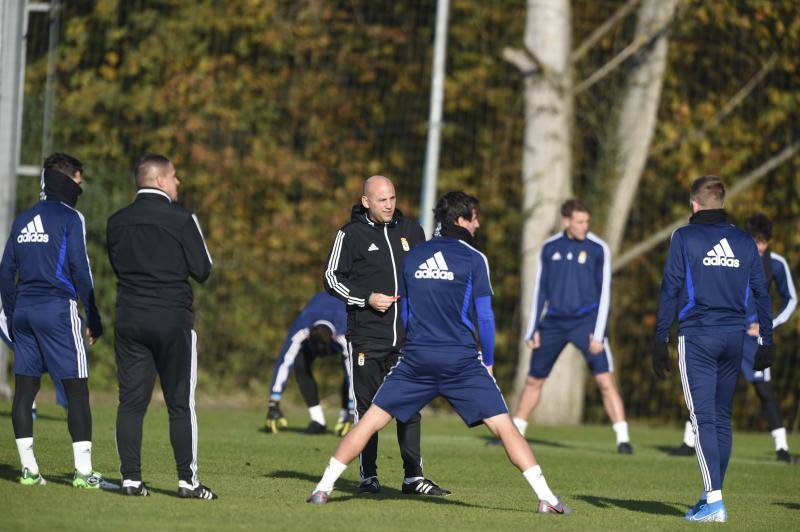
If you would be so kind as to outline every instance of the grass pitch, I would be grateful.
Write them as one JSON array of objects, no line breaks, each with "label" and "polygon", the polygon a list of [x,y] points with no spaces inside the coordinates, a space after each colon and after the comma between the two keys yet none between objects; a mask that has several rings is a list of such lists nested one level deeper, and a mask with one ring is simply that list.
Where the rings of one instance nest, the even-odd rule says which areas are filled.
[{"label": "grass pitch", "polygon": [[[144,423],[143,475],[153,495],[147,498],[126,498],[111,492],[81,491],[71,487],[72,452],[63,411],[58,406],[40,405],[40,419],[35,422],[35,446],[39,465],[49,485],[29,488],[18,484],[19,466],[7,403],[0,405],[3,442],[0,448],[0,496],[4,502],[0,530],[86,529],[191,530],[253,529],[278,530],[519,530],[527,528],[577,530],[666,530],[717,525],[683,523],[682,515],[702,490],[695,459],[667,457],[663,448],[680,442],[680,430],[632,426],[631,434],[636,452],[632,457],[615,453],[613,433],[609,426],[559,427],[531,427],[529,439],[551,486],[576,512],[566,518],[535,514],[535,497],[521,475],[508,463],[502,447],[487,446],[488,430],[466,428],[454,415],[424,415],[422,447],[428,476],[454,493],[445,499],[401,495],[402,466],[392,424],[381,433],[379,470],[384,489],[378,496],[355,496],[358,464],[352,464],[340,481],[328,505],[320,507],[304,503],[339,439],[335,435],[306,436],[296,432],[308,422],[303,412],[289,413],[291,429],[275,436],[261,432],[262,411],[200,408],[199,415],[199,459],[201,479],[221,496],[217,501],[178,500],[174,495],[177,484],[168,435],[166,409],[154,404]],[[775,462],[771,439],[767,433],[736,433],[734,451],[724,492],[730,520],[725,529],[770,530],[800,530],[800,467]],[[109,479],[118,481],[114,436],[114,407],[106,405],[94,406],[94,466]],[[791,436],[790,447],[800,451],[800,437]]]}]

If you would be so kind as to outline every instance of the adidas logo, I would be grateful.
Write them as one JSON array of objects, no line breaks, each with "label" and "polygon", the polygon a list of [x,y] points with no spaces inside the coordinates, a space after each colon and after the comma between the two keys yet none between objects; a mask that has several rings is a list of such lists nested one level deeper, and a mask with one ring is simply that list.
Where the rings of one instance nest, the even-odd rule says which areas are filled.
[{"label": "adidas logo", "polygon": [[454,276],[453,272],[448,271],[448,267],[441,252],[437,252],[425,262],[419,265],[418,269],[415,273],[415,278],[420,279],[427,279],[454,280]]},{"label": "adidas logo", "polygon": [[379,249],[375,243],[371,243],[371,244],[368,249],[368,252],[375,251]]},{"label": "adidas logo", "polygon": [[736,259],[733,251],[725,237],[720,242],[713,247],[713,249],[707,252],[707,256],[703,258],[703,264],[706,266],[721,266],[737,268],[740,266],[740,261]]},{"label": "adidas logo", "polygon": [[562,257],[561,254],[557,251],[552,255],[551,260],[556,261],[561,260]]},{"label": "adidas logo", "polygon": [[27,226],[22,228],[17,240],[18,243],[26,243],[30,242],[35,243],[45,243],[49,242],[49,235],[45,233],[40,216],[37,214],[32,221],[28,222]]}]

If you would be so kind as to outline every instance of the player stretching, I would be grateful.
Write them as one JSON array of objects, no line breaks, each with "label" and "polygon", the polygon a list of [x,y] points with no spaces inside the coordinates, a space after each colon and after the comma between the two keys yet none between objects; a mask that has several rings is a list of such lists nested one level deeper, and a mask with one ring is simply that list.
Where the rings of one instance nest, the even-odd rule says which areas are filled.
[{"label": "player stretching", "polygon": [[343,436],[349,431],[353,424],[354,418],[350,374],[345,360],[347,349],[347,341],[344,335],[347,317],[345,303],[325,292],[318,292],[304,307],[292,323],[277,359],[271,384],[268,409],[265,425],[266,432],[277,433],[280,427],[287,427],[288,423],[280,409],[280,401],[293,368],[301,393],[308,407],[310,422],[304,433],[309,434],[322,434],[326,432],[326,422],[323,410],[319,402],[317,385],[310,368],[314,360],[336,354],[341,356],[344,377],[341,388],[341,410],[335,429],[336,434]]},{"label": "player stretching", "polygon": [[[512,463],[523,473],[539,499],[538,512],[564,514],[572,513],[550,490],[530,448],[512,423],[504,399],[491,374],[495,336],[488,263],[484,255],[470,245],[479,226],[477,214],[478,200],[461,192],[449,192],[437,202],[435,212],[441,235],[410,250],[405,260],[400,281],[400,292],[403,322],[406,326],[407,339],[400,358],[387,376],[366,413],[339,445],[308,502],[318,504],[327,503],[336,481],[350,462],[359,454],[371,437],[394,418],[405,421],[438,396],[444,396],[469,427],[484,423],[502,442]],[[483,359],[479,354],[475,339],[476,332],[480,337]]]},{"label": "player stretching", "polygon": [[605,333],[610,303],[611,279],[611,263],[610,252],[605,242],[589,231],[589,210],[579,199],[571,199],[562,204],[561,211],[564,231],[546,240],[541,251],[526,339],[528,347],[533,349],[529,373],[513,421],[524,437],[529,417],[538,404],[542,388],[559,355],[568,342],[580,349],[594,377],[615,434],[618,453],[632,454],[623,404],[613,376],[613,361],[609,343]]},{"label": "player stretching", "polygon": [[771,306],[761,259],[752,237],[728,223],[723,205],[725,193],[723,181],[715,176],[705,176],[693,181],[690,199],[693,214],[688,224],[676,230],[672,236],[662,282],[657,320],[653,367],[657,376],[662,380],[669,369],[668,334],[677,312],[679,325],[678,348],[680,378],[696,439],[696,451],[704,488],[697,504],[685,514],[688,521],[727,521],[727,512],[722,499],[722,487],[732,448],[731,416],[733,397],[740,368],[747,321],[747,298],[755,297],[760,334],[754,364],[755,371],[765,370],[772,362],[772,331]]}]

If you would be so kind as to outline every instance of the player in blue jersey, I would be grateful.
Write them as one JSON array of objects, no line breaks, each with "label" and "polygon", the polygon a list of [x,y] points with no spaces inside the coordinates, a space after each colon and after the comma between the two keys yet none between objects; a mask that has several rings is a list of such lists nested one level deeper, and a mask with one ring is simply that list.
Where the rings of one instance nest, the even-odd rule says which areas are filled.
[{"label": "player in blue jersey", "polygon": [[[753,384],[774,442],[777,460],[792,464],[792,458],[789,452],[786,430],[782,421],[779,405],[773,389],[771,372],[770,368],[760,371],[754,370],[754,360],[758,345],[759,328],[754,298],[748,298],[747,315],[748,329],[744,340],[741,370],[746,380]],[[745,225],[747,231],[754,239],[763,263],[767,286],[774,284],[782,302],[772,321],[773,330],[788,320],[797,306],[797,295],[788,264],[785,258],[767,249],[772,235],[772,222],[762,214],[755,214],[747,219]],[[691,421],[686,421],[683,444],[669,453],[674,456],[695,455],[695,435]]]},{"label": "player in blue jersey", "polygon": [[354,418],[352,390],[348,367],[343,356],[347,351],[347,341],[344,334],[347,324],[346,304],[323,291],[312,297],[292,323],[277,359],[270,389],[269,405],[265,427],[268,432],[277,433],[280,428],[288,425],[280,409],[280,401],[287,384],[289,376],[293,369],[302,395],[308,407],[310,422],[304,432],[308,434],[323,434],[326,430],[326,422],[323,410],[319,403],[317,386],[310,368],[314,360],[335,354],[341,356],[344,373],[341,389],[341,408],[335,431],[339,435],[344,436],[353,425]]},{"label": "player in blue jersey", "polygon": [[688,224],[676,230],[672,236],[662,282],[657,320],[653,362],[654,373],[662,380],[669,369],[668,341],[670,329],[677,313],[679,328],[677,343],[681,383],[696,438],[696,453],[703,483],[703,491],[697,504],[687,512],[685,518],[690,521],[727,521],[727,511],[722,498],[722,487],[732,448],[731,412],[746,332],[748,298],[754,297],[759,328],[754,364],[755,371],[763,371],[772,364],[772,329],[771,304],[761,258],[752,237],[726,221],[727,216],[723,207],[725,192],[723,181],[717,176],[703,176],[692,183],[690,200],[693,214]]},{"label": "player in blue jersey", "polygon": [[547,239],[542,246],[532,298],[529,322],[525,336],[528,347],[532,349],[529,375],[519,401],[513,422],[524,437],[528,424],[528,418],[539,403],[542,388],[557,359],[567,343],[572,343],[581,351],[593,375],[615,433],[618,453],[632,454],[624,408],[613,374],[613,359],[606,331],[611,295],[611,261],[610,252],[605,242],[589,231],[589,209],[579,199],[569,199],[562,205],[561,212],[564,231]]},{"label": "player in blue jersey", "polygon": [[[449,192],[437,202],[435,214],[439,227],[438,236],[412,249],[406,256],[400,281],[401,314],[406,328],[406,342],[399,360],[389,373],[373,399],[372,405],[339,445],[308,502],[322,504],[327,502],[337,480],[348,464],[360,453],[371,437],[394,418],[407,420],[438,396],[445,397],[469,427],[485,424],[502,442],[512,463],[520,469],[539,499],[538,512],[564,515],[572,512],[550,490],[529,446],[516,429],[508,413],[505,401],[491,374],[495,333],[491,302],[492,294],[488,262],[485,256],[472,246],[473,237],[479,226],[477,211],[479,200],[462,192]],[[423,495],[433,487],[418,483],[416,490]],[[475,336],[480,338],[481,356]]]},{"label": "player in blue jersey", "polygon": [[22,467],[21,484],[42,486],[45,482],[39,471],[33,449],[32,404],[39,389],[42,372],[48,371],[53,379],[62,382],[68,401],[68,426],[72,441],[75,469],[73,485],[82,488],[99,488],[103,483],[101,476],[93,471],[91,457],[92,420],[89,401],[87,353],[81,333],[84,329],[83,320],[78,312],[78,299],[82,303],[87,315],[86,335],[91,346],[102,333],[102,322],[95,303],[93,281],[86,246],[85,218],[74,208],[81,191],[82,163],[69,155],[57,153],[45,159],[42,175],[42,200],[18,216],[13,223],[0,266],[0,294],[14,350],[15,391],[12,410],[12,422]]}]

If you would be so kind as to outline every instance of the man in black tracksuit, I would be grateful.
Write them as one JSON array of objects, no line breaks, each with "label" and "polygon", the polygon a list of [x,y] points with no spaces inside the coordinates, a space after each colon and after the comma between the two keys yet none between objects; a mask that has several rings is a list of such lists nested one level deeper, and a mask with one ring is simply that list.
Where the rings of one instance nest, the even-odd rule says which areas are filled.
[{"label": "man in black tracksuit", "polygon": [[197,337],[193,327],[193,292],[187,278],[202,282],[210,275],[212,263],[196,216],[176,204],[179,182],[172,163],[161,155],[144,155],[135,168],[137,192],[135,201],[108,218],[107,234],[109,259],[117,277],[115,344],[119,391],[116,437],[125,495],[149,495],[141,477],[141,451],[143,419],[152,394],[156,375],[159,376],[169,414],[170,434],[179,479],[178,496],[182,498],[215,499],[217,495],[199,482],[197,470],[197,423],[194,394],[197,381]]},{"label": "man in black tracksuit", "polygon": [[[373,176],[365,181],[361,204],[353,207],[351,219],[337,234],[327,264],[323,281],[327,292],[347,303],[348,317],[348,362],[351,368],[357,415],[362,416],[372,403],[372,399],[386,375],[398,359],[405,335],[398,302],[398,278],[405,254],[416,245],[425,241],[424,232],[417,222],[402,215],[396,208],[395,190],[391,180],[382,176]],[[420,415],[418,414],[405,423],[397,422],[397,432],[405,473],[402,492],[432,495],[446,495],[450,493],[423,476],[420,442]],[[362,452],[358,493],[376,493],[380,491],[376,465],[378,437],[376,433]]]}]

